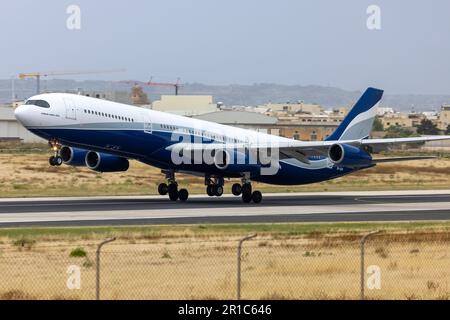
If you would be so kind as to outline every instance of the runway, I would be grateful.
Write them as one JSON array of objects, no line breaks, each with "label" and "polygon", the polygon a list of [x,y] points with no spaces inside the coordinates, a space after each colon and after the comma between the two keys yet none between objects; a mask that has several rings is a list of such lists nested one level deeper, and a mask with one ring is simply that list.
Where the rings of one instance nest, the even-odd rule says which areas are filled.
[{"label": "runway", "polygon": [[59,198],[9,199],[0,199],[0,227],[31,226],[83,226],[161,224],[191,224],[308,222],[386,221],[439,220],[450,220],[450,190],[434,191],[367,192],[276,194],[265,194],[262,204],[243,204],[239,197],[225,196],[220,198],[203,196],[191,196],[187,202],[171,202],[165,197],[158,196]]}]

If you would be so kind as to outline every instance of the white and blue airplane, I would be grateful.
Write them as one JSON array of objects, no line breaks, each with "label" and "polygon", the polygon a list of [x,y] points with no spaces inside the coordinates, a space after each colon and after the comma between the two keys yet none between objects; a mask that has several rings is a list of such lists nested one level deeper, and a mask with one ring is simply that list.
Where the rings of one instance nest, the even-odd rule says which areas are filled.
[{"label": "white and blue airplane", "polygon": [[84,166],[99,172],[112,172],[127,171],[130,158],[161,169],[168,182],[159,184],[158,191],[162,196],[168,194],[172,201],[186,201],[189,194],[186,188],[180,189],[175,177],[176,173],[186,173],[204,177],[207,195],[212,196],[222,196],[225,179],[240,178],[242,182],[233,184],[231,192],[237,196],[242,195],[242,201],[258,203],[262,201],[262,193],[252,189],[251,181],[280,185],[294,185],[315,183],[340,177],[356,171],[372,167],[381,162],[421,159],[425,157],[415,157],[372,159],[371,148],[382,148],[390,145],[450,139],[450,136],[435,136],[389,139],[368,139],[376,114],[376,110],[384,91],[373,88],[368,88],[332,135],[324,141],[300,141],[253,131],[147,109],[74,94],[58,93],[41,94],[32,97],[15,109],[15,116],[20,123],[33,133],[49,141],[54,153],[49,160],[50,165],[58,166],[63,163],[74,166]]}]

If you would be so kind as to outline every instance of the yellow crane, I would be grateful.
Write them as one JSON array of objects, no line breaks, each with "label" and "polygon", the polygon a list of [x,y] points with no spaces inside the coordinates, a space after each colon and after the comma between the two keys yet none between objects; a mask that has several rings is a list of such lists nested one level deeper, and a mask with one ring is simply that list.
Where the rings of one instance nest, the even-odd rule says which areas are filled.
[{"label": "yellow crane", "polygon": [[122,72],[126,71],[123,69],[114,69],[112,70],[105,70],[91,71],[93,70],[87,71],[77,71],[55,72],[40,72],[24,73],[20,73],[18,76],[19,79],[34,78],[36,79],[36,91],[38,95],[40,92],[40,81],[42,77],[54,76],[67,75],[93,74],[107,73]]}]

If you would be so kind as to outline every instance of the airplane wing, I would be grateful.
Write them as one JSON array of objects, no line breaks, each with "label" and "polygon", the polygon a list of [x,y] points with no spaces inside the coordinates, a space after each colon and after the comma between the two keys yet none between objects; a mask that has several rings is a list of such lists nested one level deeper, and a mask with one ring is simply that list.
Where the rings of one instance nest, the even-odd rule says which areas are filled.
[{"label": "airplane wing", "polygon": [[318,155],[331,146],[335,144],[347,144],[355,146],[395,145],[413,143],[419,143],[431,141],[450,140],[450,136],[426,136],[422,137],[400,138],[378,139],[344,140],[314,141],[299,141],[295,140],[279,141],[264,140],[256,143],[179,143],[173,144],[167,147],[166,150],[182,149],[188,151],[226,149],[253,149],[272,148],[303,151],[314,151]]},{"label": "airplane wing", "polygon": [[335,144],[347,144],[357,147],[372,146],[381,146],[386,147],[394,145],[414,143],[421,143],[431,141],[450,140],[450,136],[426,136],[422,137],[400,138],[378,139],[344,140],[312,141],[282,140],[283,141],[270,140],[253,143],[209,143],[205,144],[197,143],[177,143],[165,148],[168,150],[175,150],[187,152],[198,151],[207,151],[229,149],[245,150],[246,149],[257,151],[259,149],[278,149],[280,154],[280,159],[293,158],[305,163],[309,163],[308,158],[312,156],[327,156],[329,148]]},{"label": "airplane wing", "polygon": [[432,156],[412,156],[408,157],[401,157],[383,158],[373,159],[372,162],[375,163],[383,163],[394,162],[403,161],[420,160],[424,160],[435,159],[438,157]]}]

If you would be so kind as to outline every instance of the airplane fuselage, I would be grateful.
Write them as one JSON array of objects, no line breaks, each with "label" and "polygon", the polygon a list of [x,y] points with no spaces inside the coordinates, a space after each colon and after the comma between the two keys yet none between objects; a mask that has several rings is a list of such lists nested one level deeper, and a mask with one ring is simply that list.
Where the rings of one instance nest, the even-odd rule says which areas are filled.
[{"label": "airplane fuselage", "polygon": [[[269,139],[274,142],[293,141],[289,139],[254,131],[157,111],[74,94],[52,93],[31,97],[26,104],[16,108],[15,115],[28,130],[47,140],[56,140],[63,145],[115,155],[139,161],[166,170],[216,175],[224,177],[239,177],[239,173],[227,173],[213,165],[191,163],[181,164],[174,164],[171,158],[171,151],[166,148],[181,140],[186,141],[208,143],[241,143],[249,145],[258,141]],[[271,184],[288,185],[307,184],[332,179],[355,171],[356,169],[336,166],[326,157],[316,157],[305,163],[293,158],[280,159],[277,173],[269,175],[253,175],[252,180]],[[33,101],[46,101],[48,105],[39,106]]]}]

